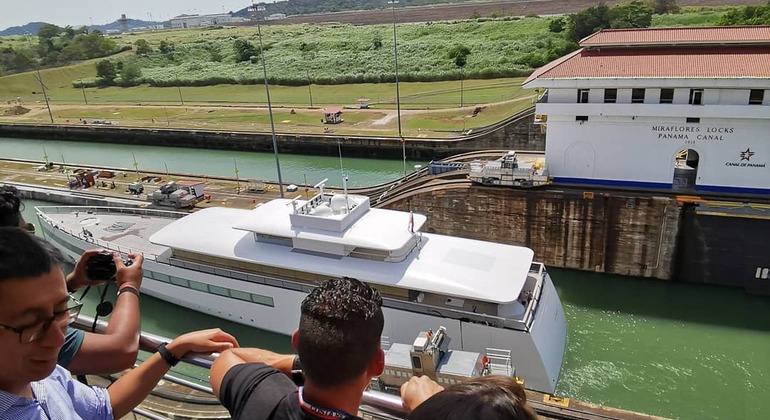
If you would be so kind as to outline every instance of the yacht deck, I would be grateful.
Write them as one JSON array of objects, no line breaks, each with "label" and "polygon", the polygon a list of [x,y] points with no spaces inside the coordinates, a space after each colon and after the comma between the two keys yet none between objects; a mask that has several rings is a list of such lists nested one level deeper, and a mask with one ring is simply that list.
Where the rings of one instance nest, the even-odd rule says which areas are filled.
[{"label": "yacht deck", "polygon": [[37,207],[38,212],[43,214],[50,219],[53,225],[57,228],[94,243],[97,247],[101,245],[127,253],[132,252],[148,255],[158,255],[169,249],[165,246],[153,244],[149,239],[153,234],[185,214],[159,211],[153,212],[152,217],[140,214],[127,213],[130,209],[116,209],[102,208],[96,209],[89,207]]}]

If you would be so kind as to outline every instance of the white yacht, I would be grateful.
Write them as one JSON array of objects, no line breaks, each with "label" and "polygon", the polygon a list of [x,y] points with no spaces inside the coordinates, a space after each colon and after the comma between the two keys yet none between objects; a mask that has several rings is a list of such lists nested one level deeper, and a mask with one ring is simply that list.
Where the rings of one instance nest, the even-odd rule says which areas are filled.
[{"label": "white yacht", "polygon": [[322,184],[319,193],[309,200],[276,199],[251,210],[216,207],[189,214],[144,209],[77,207],[40,207],[36,209],[45,236],[72,258],[78,258],[84,250],[101,247],[124,253],[135,252],[145,255],[143,292],[178,305],[243,324],[288,335],[298,326],[301,301],[314,286],[329,278],[346,276],[359,279],[377,288],[383,296],[385,319],[383,342],[409,342],[424,329],[442,325],[454,339],[449,348],[486,354],[515,371],[529,389],[553,393],[560,375],[566,339],[566,318],[559,298],[544,265],[533,261],[533,251],[527,248],[419,232],[427,217],[407,212],[370,208],[368,196],[324,193]]}]

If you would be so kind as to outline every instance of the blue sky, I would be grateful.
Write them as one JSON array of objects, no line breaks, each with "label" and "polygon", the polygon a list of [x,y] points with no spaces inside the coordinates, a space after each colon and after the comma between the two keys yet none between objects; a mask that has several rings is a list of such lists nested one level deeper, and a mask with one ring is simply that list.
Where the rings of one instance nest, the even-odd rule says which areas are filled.
[{"label": "blue sky", "polygon": [[0,0],[0,30],[13,26],[19,26],[34,21],[42,21],[56,24],[62,26],[69,25],[76,26],[93,24],[95,25],[109,23],[119,18],[121,14],[126,14],[130,18],[146,20],[167,20],[179,14],[204,14],[219,13],[239,10],[252,3],[248,0],[124,0],[120,1],[112,0]]}]

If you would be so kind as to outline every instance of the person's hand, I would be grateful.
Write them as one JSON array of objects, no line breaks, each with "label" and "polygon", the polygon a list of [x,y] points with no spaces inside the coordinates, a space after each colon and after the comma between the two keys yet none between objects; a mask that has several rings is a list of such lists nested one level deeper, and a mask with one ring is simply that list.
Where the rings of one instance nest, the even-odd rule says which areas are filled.
[{"label": "person's hand", "polygon": [[142,282],[143,274],[142,266],[143,262],[143,256],[139,254],[128,254],[128,258],[134,262],[128,267],[124,264],[122,259],[119,254],[114,253],[113,258],[116,268],[116,280],[117,288],[119,289],[124,285],[132,285],[139,291]]},{"label": "person's hand", "polygon": [[218,328],[202,330],[187,333],[178,337],[168,344],[167,348],[175,357],[180,358],[186,354],[191,352],[196,353],[206,353],[221,352],[239,346],[236,338]]},{"label": "person's hand", "polygon": [[403,406],[407,413],[412,411],[423,402],[432,396],[444,390],[444,388],[427,376],[421,376],[419,377],[413,376],[405,383],[400,388],[400,392]]},{"label": "person's hand", "polygon": [[67,288],[72,291],[89,286],[98,286],[104,284],[104,281],[90,279],[86,274],[85,268],[88,260],[95,255],[105,251],[105,250],[99,249],[85,251],[77,262],[74,269],[67,277]]}]

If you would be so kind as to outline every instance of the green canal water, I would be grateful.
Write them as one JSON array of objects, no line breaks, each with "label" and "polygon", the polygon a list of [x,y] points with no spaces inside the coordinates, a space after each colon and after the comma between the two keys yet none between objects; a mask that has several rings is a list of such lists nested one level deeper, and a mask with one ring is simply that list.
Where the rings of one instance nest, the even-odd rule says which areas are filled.
[{"label": "green canal water", "polygon": [[[50,161],[85,165],[117,167],[133,169],[135,157],[140,172],[144,171],[198,174],[217,176],[235,177],[236,166],[241,179],[278,180],[274,155],[270,153],[241,152],[184,148],[113,144],[9,138],[0,137],[0,157],[38,160],[42,161],[46,155]],[[280,158],[281,172],[284,183],[307,183],[312,185],[324,179],[329,178],[328,186],[341,186],[340,157],[336,157],[281,154]],[[341,146],[342,165],[349,179],[348,185],[352,187],[375,185],[393,180],[404,175],[404,161],[345,158],[346,146]],[[406,160],[406,171],[413,171],[416,164],[426,163]]]},{"label": "green canal water", "polygon": [[[566,311],[568,322],[568,343],[557,394],[576,399],[666,417],[686,419],[767,419],[770,411],[770,299],[746,295],[738,290],[721,287],[660,281],[551,268],[551,273]],[[193,312],[143,295],[142,302],[143,330],[170,337],[189,330],[216,326],[232,333],[246,346],[258,346],[280,351],[290,351],[288,338]],[[171,160],[165,148],[119,148],[121,154],[129,154],[122,162],[105,159],[118,153],[98,145],[82,143],[82,148],[70,150],[67,142],[45,142],[46,150],[52,160],[58,146],[66,153],[81,156],[73,161],[130,167],[132,149],[138,150],[137,160],[161,162],[168,161],[169,169],[187,172],[182,166],[187,159],[208,173],[212,155],[218,156],[222,172],[228,171],[227,159],[264,159],[264,165],[273,165],[272,155],[245,157],[252,154],[176,149],[182,153]],[[42,143],[37,141],[0,139],[0,156],[42,159]],[[371,174],[374,184],[397,177],[402,169],[402,162],[361,160],[361,172]],[[297,174],[313,172],[328,165],[330,173],[338,173],[338,158],[298,157],[282,155],[282,164],[296,158]],[[91,315],[98,300],[97,292],[86,296],[86,314]],[[44,203],[30,201],[24,213],[31,222],[34,218],[33,207]],[[350,163],[354,159],[345,159],[346,169]],[[376,173],[386,174],[382,178],[376,179]]]}]

